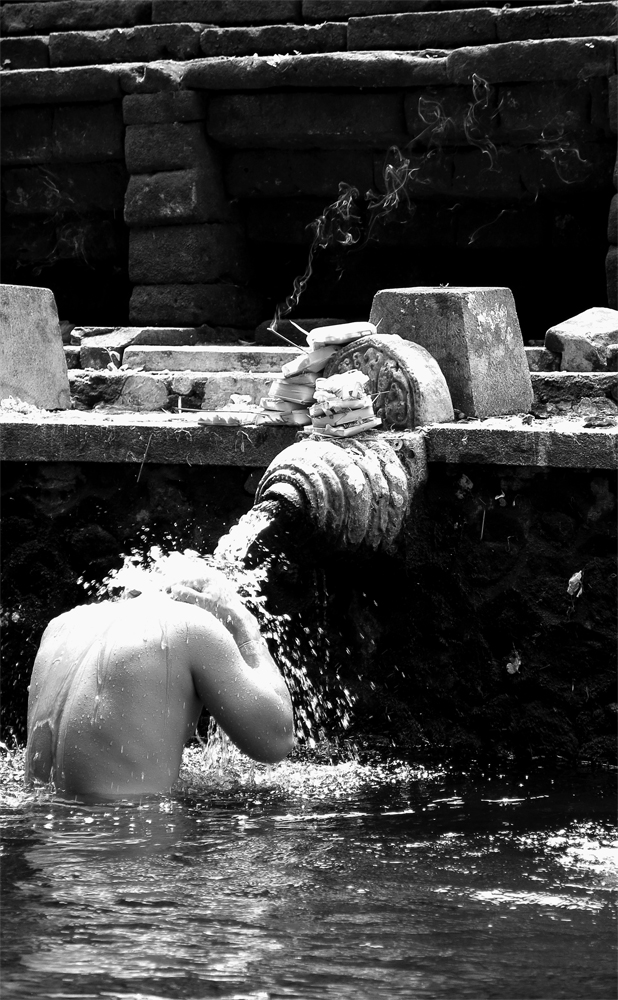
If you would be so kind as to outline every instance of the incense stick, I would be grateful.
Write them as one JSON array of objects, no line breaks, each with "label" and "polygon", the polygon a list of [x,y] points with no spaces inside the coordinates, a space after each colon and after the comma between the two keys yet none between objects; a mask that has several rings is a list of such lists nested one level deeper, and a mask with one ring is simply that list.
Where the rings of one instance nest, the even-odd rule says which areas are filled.
[{"label": "incense stick", "polygon": [[[290,345],[307,354],[312,352],[308,349],[296,344],[284,335],[277,330],[274,325],[268,326],[268,330],[285,341]],[[306,331],[301,331],[304,333]]]}]

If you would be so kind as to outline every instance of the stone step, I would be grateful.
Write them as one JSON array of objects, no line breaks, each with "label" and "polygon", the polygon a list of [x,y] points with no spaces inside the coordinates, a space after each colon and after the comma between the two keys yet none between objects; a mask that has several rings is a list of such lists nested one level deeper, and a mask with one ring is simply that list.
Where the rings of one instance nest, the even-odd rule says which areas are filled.
[{"label": "stone step", "polygon": [[[203,371],[187,369],[148,371],[137,371],[133,368],[101,370],[69,370],[69,382],[74,405],[80,409],[88,409],[109,407],[140,412],[151,410],[206,410],[219,409],[229,404],[231,394],[247,396],[252,404],[259,404],[279,370],[261,371],[242,369],[227,371]],[[530,372],[534,396],[532,413],[543,418],[554,415],[574,413],[584,416],[597,414],[610,416],[618,414],[618,373],[610,372]],[[298,352],[291,347],[282,357],[295,356]],[[248,349],[248,357],[252,356],[255,349]]]},{"label": "stone step", "polygon": [[224,345],[218,346],[166,347],[140,345],[126,348],[123,355],[123,363],[132,369],[140,368],[152,372],[162,371],[225,372],[235,371],[246,372],[280,372],[282,365],[299,355],[300,349],[292,347],[251,347]]}]

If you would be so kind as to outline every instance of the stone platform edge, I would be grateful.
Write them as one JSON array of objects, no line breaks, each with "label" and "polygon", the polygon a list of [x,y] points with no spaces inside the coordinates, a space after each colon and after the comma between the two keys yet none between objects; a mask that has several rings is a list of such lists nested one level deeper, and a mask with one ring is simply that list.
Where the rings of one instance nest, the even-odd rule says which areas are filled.
[{"label": "stone platform edge", "polygon": [[[138,467],[144,464],[228,465],[266,468],[277,454],[301,436],[295,427],[202,425],[197,416],[166,414],[107,414],[79,411],[65,411],[40,414],[0,413],[0,459],[7,461],[133,463]],[[618,469],[618,427],[585,426],[585,419],[551,418],[541,421],[517,415],[430,425],[411,431],[384,431],[386,438],[395,449],[414,455],[418,448],[419,435],[423,438],[428,462],[598,469]]]}]

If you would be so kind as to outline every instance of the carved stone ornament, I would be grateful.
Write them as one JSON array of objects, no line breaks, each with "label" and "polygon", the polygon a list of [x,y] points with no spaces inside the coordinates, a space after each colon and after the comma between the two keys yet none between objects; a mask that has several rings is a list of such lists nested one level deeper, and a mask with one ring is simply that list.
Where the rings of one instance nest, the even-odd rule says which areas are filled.
[{"label": "carved stone ornament", "polygon": [[329,441],[319,434],[297,442],[280,453],[266,470],[256,492],[256,505],[273,500],[285,501],[303,512],[311,521],[315,529],[341,548],[353,549],[364,543],[373,549],[392,550],[409,508],[410,494],[407,474],[397,454],[378,433],[364,438]]},{"label": "carved stone ornament", "polygon": [[426,349],[397,335],[383,335],[377,334],[363,337],[343,347],[329,359],[323,374],[327,377],[353,369],[359,370],[370,377],[367,393],[373,397],[375,415],[381,417],[384,429],[412,429],[426,424],[447,422],[454,419],[452,401],[446,381],[436,361]]}]

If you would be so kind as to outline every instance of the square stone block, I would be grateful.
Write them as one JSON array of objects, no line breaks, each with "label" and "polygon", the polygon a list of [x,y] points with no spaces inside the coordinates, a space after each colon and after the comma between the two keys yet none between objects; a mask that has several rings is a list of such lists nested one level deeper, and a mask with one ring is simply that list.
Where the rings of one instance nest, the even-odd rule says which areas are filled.
[{"label": "square stone block", "polygon": [[530,374],[512,293],[508,288],[486,287],[417,287],[382,289],[374,297],[370,317],[371,322],[379,326],[379,334],[396,334],[427,349],[437,361],[444,375],[450,391],[454,408],[471,417],[484,418],[496,415],[529,412],[533,398]]},{"label": "square stone block", "polygon": [[0,399],[13,397],[40,408],[52,410],[70,408],[71,403],[66,361],[54,295],[50,289],[15,285],[0,285],[0,325],[2,329],[0,352]]}]

